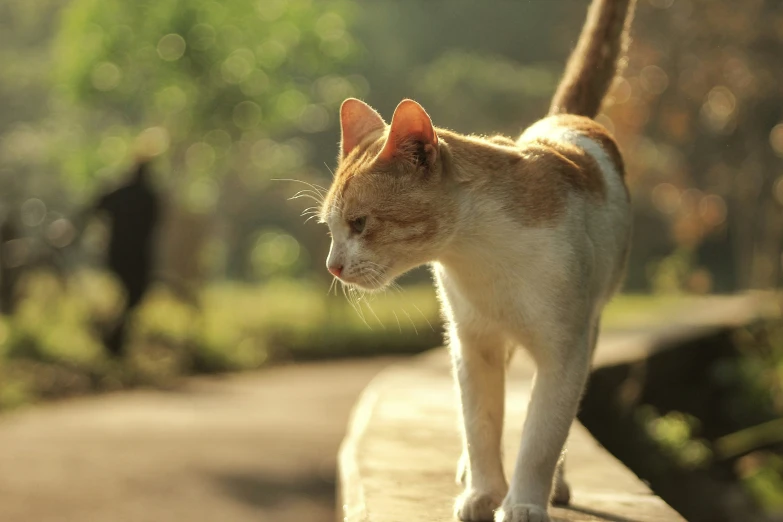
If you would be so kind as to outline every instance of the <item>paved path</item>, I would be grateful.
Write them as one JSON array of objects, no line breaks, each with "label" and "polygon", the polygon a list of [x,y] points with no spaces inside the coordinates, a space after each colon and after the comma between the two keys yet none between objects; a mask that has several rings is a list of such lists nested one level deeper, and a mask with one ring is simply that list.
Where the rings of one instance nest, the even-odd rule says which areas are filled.
[{"label": "paved path", "polygon": [[384,358],[278,367],[254,374],[189,380],[187,387],[174,392],[139,391],[81,399],[38,407],[0,416],[0,522],[164,522],[173,521],[334,522],[334,490],[336,453],[358,394],[376,373],[395,359]]}]

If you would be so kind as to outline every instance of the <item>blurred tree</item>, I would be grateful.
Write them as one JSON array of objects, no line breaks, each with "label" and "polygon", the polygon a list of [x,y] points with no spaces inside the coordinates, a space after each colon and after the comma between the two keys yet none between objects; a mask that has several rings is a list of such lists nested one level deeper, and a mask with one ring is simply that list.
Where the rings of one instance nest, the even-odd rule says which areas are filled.
[{"label": "blurred tree", "polygon": [[60,30],[54,46],[57,55],[56,84],[66,99],[98,112],[99,140],[89,174],[125,161],[137,131],[142,133],[136,145],[156,154],[167,152],[177,177],[186,179],[192,187],[180,195],[192,206],[206,208],[215,200],[202,179],[224,176],[231,171],[250,170],[259,175],[279,172],[280,167],[296,165],[296,151],[275,146],[268,140],[298,130],[320,130],[329,122],[327,114],[352,88],[344,82],[329,82],[327,77],[355,55],[356,45],[345,29],[350,4],[340,1],[312,2],[308,0],[244,0],[223,4],[210,0],[144,0],[133,2],[118,0],[73,0],[64,10]]},{"label": "blurred tree", "polygon": [[[217,216],[227,221],[235,220],[235,206],[260,190],[270,178],[298,174],[307,163],[307,147],[302,139],[290,139],[294,133],[312,133],[326,130],[342,99],[357,92],[352,80],[338,75],[339,69],[357,57],[358,46],[347,31],[352,3],[339,0],[312,2],[308,0],[239,0],[223,4],[212,0],[73,0],[65,7],[54,47],[57,106],[77,114],[84,127],[79,146],[55,151],[66,176],[73,179],[100,179],[115,173],[133,152],[161,157],[169,174],[161,179],[180,212]],[[177,257],[190,260],[199,258],[198,252],[177,252]],[[191,227],[177,231],[168,226],[168,233],[202,234]],[[175,243],[201,245],[204,241],[185,241],[169,238]],[[192,219],[173,216],[171,222],[193,223]]]},{"label": "blurred tree", "polygon": [[690,257],[694,261],[682,283],[686,289],[730,291],[739,288],[779,286],[783,280],[783,93],[783,68],[779,67],[783,44],[783,3],[773,0],[748,0],[739,11],[731,0],[650,0],[640,3],[634,35],[629,68],[624,79],[616,83],[613,91],[614,103],[607,112],[628,152],[629,172],[633,171],[638,214],[655,213],[669,223],[670,238],[655,239],[651,233],[637,232],[633,266],[640,267],[651,255],[650,243],[674,242],[679,258]]}]

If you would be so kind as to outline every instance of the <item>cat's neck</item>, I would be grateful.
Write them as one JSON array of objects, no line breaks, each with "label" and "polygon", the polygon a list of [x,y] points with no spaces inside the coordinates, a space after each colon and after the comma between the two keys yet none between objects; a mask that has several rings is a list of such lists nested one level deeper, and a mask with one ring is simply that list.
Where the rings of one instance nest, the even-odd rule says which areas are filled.
[{"label": "cat's neck", "polygon": [[499,137],[489,138],[464,135],[444,129],[437,129],[437,134],[442,144],[441,148],[446,154],[446,159],[450,164],[446,166],[451,172],[452,177],[461,183],[482,182],[489,180],[495,175],[502,174],[517,165],[522,158],[522,152],[512,139]]},{"label": "cat's neck", "polygon": [[453,190],[448,191],[448,197],[455,197],[457,210],[455,231],[447,249],[464,254],[475,248],[479,250],[500,240],[496,235],[499,221],[509,219],[503,207],[507,204],[508,194],[503,195],[495,186],[498,178],[512,176],[519,168],[519,163],[524,160],[524,152],[509,139],[507,144],[494,142],[487,138],[461,135],[451,131],[438,129],[438,135],[441,141],[441,152],[444,163],[444,175],[452,184]]}]

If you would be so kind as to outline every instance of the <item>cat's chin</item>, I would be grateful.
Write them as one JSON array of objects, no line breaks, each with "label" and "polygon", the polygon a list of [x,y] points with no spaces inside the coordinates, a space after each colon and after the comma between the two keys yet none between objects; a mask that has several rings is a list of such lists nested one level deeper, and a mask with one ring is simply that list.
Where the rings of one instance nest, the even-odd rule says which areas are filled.
[{"label": "cat's chin", "polygon": [[348,287],[349,286],[368,292],[379,292],[387,289],[392,282],[391,278],[390,280],[384,280],[380,281],[376,280],[370,281],[369,280],[355,281],[348,283]]}]

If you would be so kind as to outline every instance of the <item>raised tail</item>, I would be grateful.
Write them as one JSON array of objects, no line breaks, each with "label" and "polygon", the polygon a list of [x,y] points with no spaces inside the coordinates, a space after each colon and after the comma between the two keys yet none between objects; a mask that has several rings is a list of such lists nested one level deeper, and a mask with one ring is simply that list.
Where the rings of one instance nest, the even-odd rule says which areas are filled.
[{"label": "raised tail", "polygon": [[549,114],[572,114],[586,116],[592,118],[596,116],[612,81],[624,64],[622,59],[628,43],[628,30],[633,15],[635,0],[593,0],[577,44],[568,61],[565,71],[551,103]]}]

